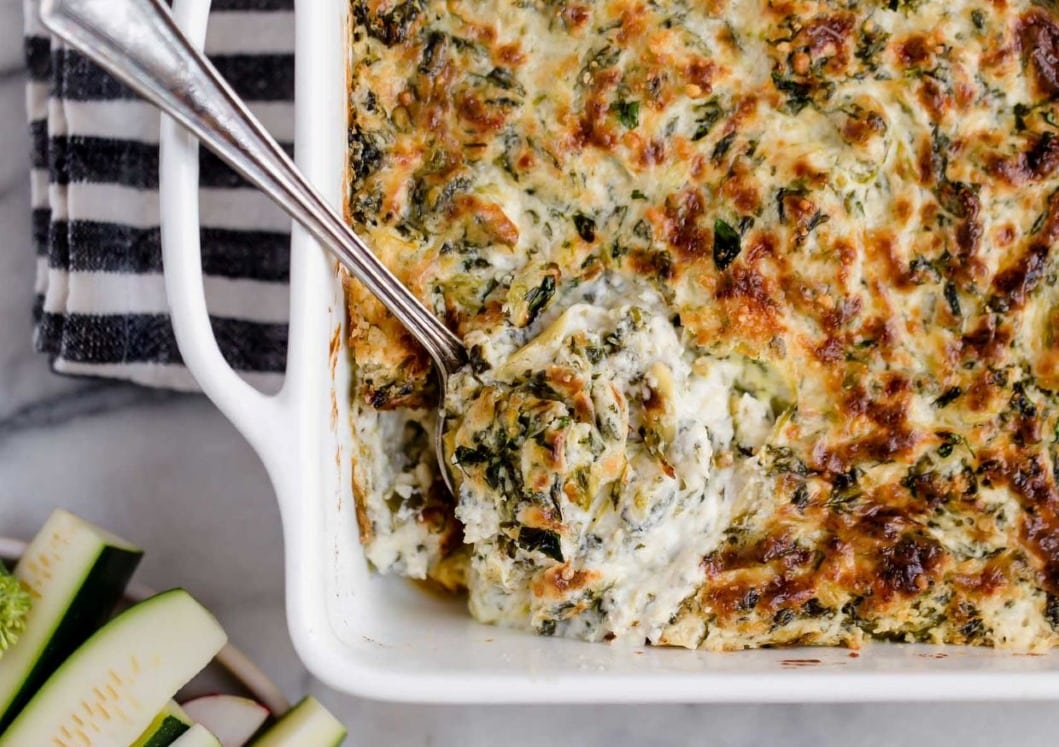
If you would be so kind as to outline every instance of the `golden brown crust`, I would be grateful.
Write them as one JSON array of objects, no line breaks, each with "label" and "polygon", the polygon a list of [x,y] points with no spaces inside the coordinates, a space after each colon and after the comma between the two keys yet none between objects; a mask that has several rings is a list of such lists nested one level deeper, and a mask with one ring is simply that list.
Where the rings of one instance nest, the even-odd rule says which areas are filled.
[{"label": "golden brown crust", "polygon": [[[701,590],[686,601],[665,641],[722,648],[779,643],[857,643],[862,636],[1020,646],[1053,644],[1059,604],[1059,491],[1055,480],[1059,305],[1054,250],[1059,237],[1059,24],[1052,10],[1026,2],[827,2],[823,0],[722,0],[694,5],[632,0],[513,4],[459,0],[355,0],[351,215],[382,257],[422,300],[462,336],[517,341],[556,300],[606,273],[644,280],[663,296],[692,356],[747,356],[792,385],[797,401],[758,456],[778,488],[768,505],[732,528],[725,545],[703,558]],[[375,409],[429,404],[428,360],[378,304],[354,284],[349,288],[352,347],[360,375],[356,396]],[[596,417],[583,380],[552,370],[549,385],[583,423]],[[553,572],[540,594],[576,587],[586,579],[571,569]],[[541,446],[544,466],[562,471],[562,441]]]}]

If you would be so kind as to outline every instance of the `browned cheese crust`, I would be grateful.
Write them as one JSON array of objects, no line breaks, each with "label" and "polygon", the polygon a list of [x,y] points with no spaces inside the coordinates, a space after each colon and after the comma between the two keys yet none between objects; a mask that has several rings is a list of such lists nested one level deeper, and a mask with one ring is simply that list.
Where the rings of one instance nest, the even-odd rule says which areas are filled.
[{"label": "browned cheese crust", "polygon": [[[1010,0],[893,0],[882,2],[804,0],[512,1],[353,0],[349,215],[385,262],[446,324],[467,340],[520,341],[539,315],[603,273],[642,280],[659,292],[690,356],[755,361],[789,386],[794,398],[755,457],[775,487],[765,503],[733,519],[720,545],[703,554],[699,590],[686,598],[657,642],[717,649],[800,643],[857,645],[865,637],[1034,648],[1054,645],[1059,617],[1059,490],[1056,479],[1059,296],[1054,258],[1059,232],[1059,24],[1050,6]],[[381,410],[405,415],[435,402],[426,355],[369,294],[349,284],[350,343],[359,378],[353,395],[365,434]],[[459,545],[459,527],[423,444],[409,459],[428,471],[435,490],[404,515],[444,536],[426,564],[433,568]],[[363,528],[391,521],[404,505],[379,480],[357,478]],[[488,343],[471,346],[475,366],[495,367]],[[360,462],[388,458],[381,447],[365,448]]]}]

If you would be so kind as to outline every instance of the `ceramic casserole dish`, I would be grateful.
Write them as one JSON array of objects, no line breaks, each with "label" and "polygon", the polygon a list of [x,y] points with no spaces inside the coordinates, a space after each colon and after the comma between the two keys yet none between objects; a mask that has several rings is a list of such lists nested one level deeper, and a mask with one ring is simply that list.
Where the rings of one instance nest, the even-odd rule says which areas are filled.
[{"label": "ceramic casserole dish", "polygon": [[[195,141],[169,121],[163,123],[161,173],[162,231],[167,286],[176,334],[185,362],[207,394],[244,435],[265,464],[277,494],[284,528],[288,622],[295,647],[309,669],[328,684],[345,692],[379,699],[434,702],[864,701],[1051,698],[1059,696],[1059,653],[1029,656],[986,649],[873,644],[856,653],[843,649],[773,649],[724,654],[600,644],[549,638],[479,624],[469,616],[462,601],[432,596],[402,579],[380,577],[369,569],[359,544],[350,475],[349,360],[344,345],[344,299],[334,263],[296,226],[292,239],[290,341],[285,386],[273,397],[255,391],[227,366],[212,335],[203,291],[198,233],[198,156]],[[348,0],[302,0],[296,4],[296,153],[300,167],[333,204],[341,205],[345,175]],[[204,40],[209,0],[176,0],[173,5],[178,21],[199,45]]]}]

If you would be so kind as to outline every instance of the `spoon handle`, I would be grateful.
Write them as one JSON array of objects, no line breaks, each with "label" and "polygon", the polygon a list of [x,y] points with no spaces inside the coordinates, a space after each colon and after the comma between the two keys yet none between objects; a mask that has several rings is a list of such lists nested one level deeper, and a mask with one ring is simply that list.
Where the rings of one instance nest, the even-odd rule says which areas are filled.
[{"label": "spoon handle", "polygon": [[176,25],[162,0],[43,0],[40,19],[51,32],[86,55],[178,121],[243,176],[271,198],[338,258],[354,277],[370,290],[430,354],[443,376],[459,367],[466,358],[462,342],[445,327],[381,262],[301,174],[295,165],[204,56],[195,50]]}]

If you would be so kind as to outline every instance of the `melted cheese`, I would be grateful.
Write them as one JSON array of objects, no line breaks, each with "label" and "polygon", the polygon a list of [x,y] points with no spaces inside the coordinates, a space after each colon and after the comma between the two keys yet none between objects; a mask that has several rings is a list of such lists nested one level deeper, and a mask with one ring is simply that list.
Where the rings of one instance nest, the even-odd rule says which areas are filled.
[{"label": "melted cheese", "polygon": [[361,286],[349,283],[350,347],[356,365],[354,489],[365,551],[378,569],[468,587],[472,614],[483,620],[592,639],[628,636],[671,645],[717,648],[809,643],[857,645],[866,637],[1035,648],[1054,645],[1059,621],[1059,488],[1056,483],[1059,297],[1053,253],[1059,234],[1059,28],[1053,12],[1030,1],[932,0],[840,3],[821,0],[613,0],[504,3],[482,0],[354,0],[349,217],[393,271],[466,341],[472,361],[445,395],[460,495],[446,495],[429,450],[434,392],[425,355]]},{"label": "melted cheese", "polygon": [[733,460],[737,432],[761,443],[774,414],[734,388],[742,366],[730,361],[692,360],[658,299],[644,292],[645,306],[629,306],[630,289],[620,288],[592,294],[593,304],[575,303],[495,369],[477,375],[470,369],[453,378],[446,403],[455,423],[449,446],[460,484],[456,515],[464,527],[464,539],[474,547],[469,583],[471,610],[478,618],[593,639],[620,637],[656,640],[680,604],[702,583],[701,557],[716,548],[735,510],[751,499],[763,476],[753,460]]}]

